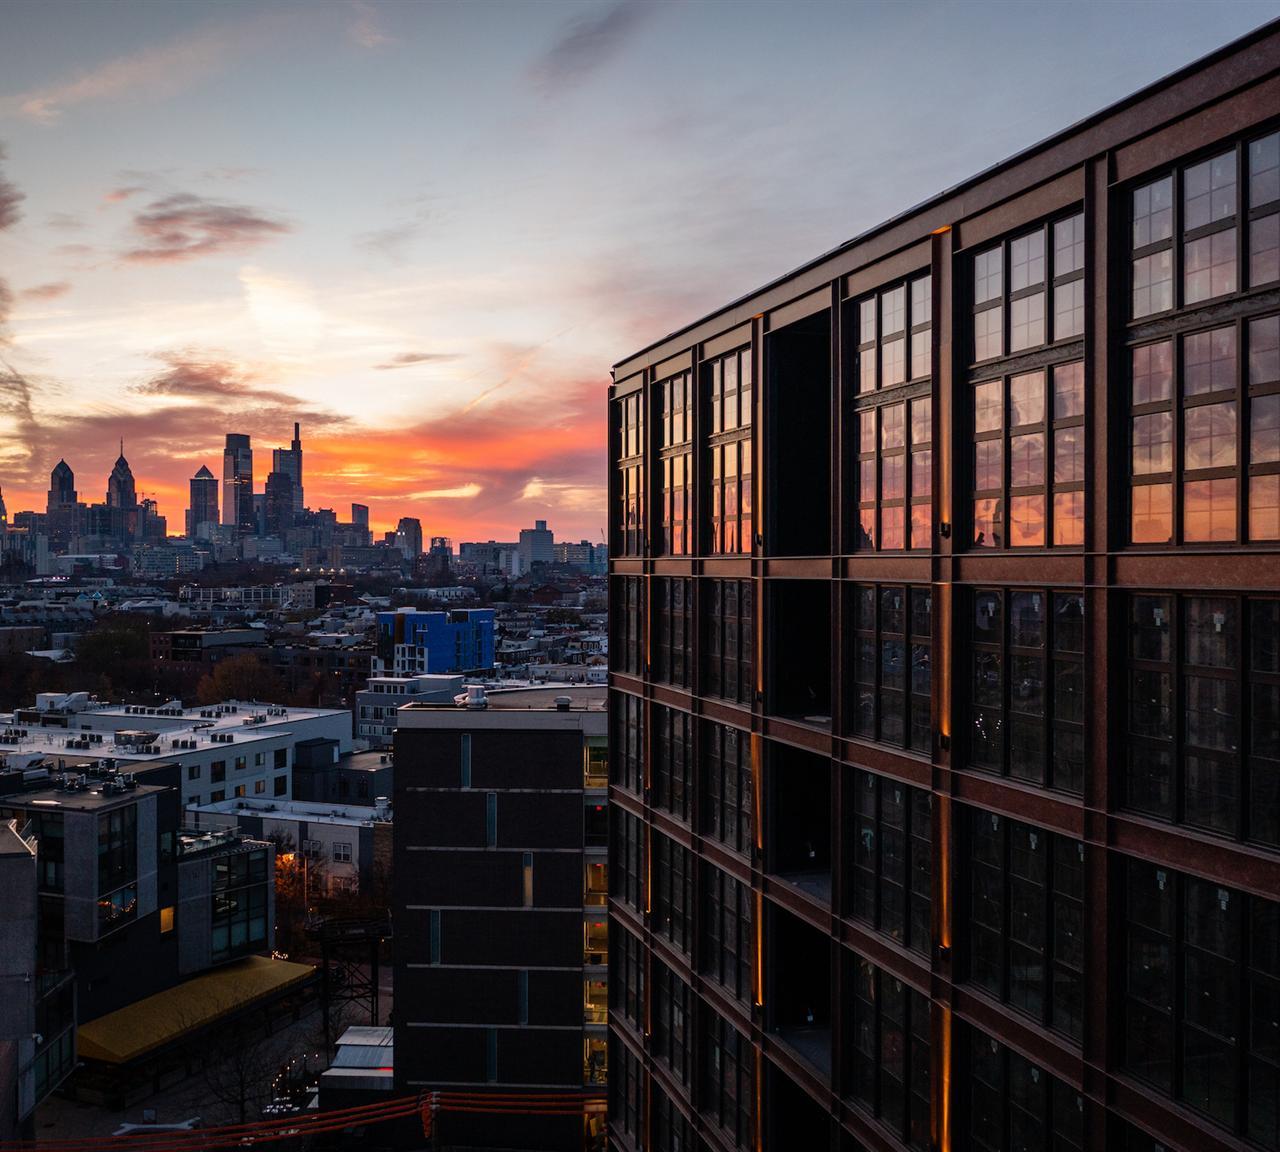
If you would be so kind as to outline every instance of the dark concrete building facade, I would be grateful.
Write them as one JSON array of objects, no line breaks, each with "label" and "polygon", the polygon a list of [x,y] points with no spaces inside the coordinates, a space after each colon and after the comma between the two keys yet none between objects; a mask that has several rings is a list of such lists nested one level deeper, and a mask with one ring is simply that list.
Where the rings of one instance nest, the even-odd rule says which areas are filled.
[{"label": "dark concrete building facade", "polygon": [[1056,1150],[1214,1152],[1280,1148],[1280,32],[1273,24],[617,363],[610,392],[611,610],[610,1137],[620,1149]]},{"label": "dark concrete building facade", "polygon": [[[395,1074],[397,1092],[452,1091],[585,1097],[602,1092],[606,1083],[607,938],[606,934],[607,778],[605,688],[591,687],[474,691],[470,707],[414,703],[402,707],[395,740],[393,900],[395,924]],[[441,1146],[567,1150],[602,1146],[604,1117],[451,1114],[441,1119]]]}]

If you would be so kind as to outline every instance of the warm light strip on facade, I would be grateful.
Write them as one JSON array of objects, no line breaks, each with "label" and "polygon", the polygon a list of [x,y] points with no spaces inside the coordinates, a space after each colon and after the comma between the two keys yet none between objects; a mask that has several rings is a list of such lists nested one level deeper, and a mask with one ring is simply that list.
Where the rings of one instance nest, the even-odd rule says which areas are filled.
[{"label": "warm light strip on facade", "polygon": [[940,1074],[933,1110],[935,1130],[935,1146],[939,1152],[951,1152],[951,1066],[952,1020],[951,1012],[948,1008],[939,1006],[939,1060]]},{"label": "warm light strip on facade", "polygon": [[646,918],[651,914],[652,860],[652,848],[651,825],[646,822],[645,827],[645,862],[644,885],[644,907]]},{"label": "warm light strip on facade", "polygon": [[936,631],[935,666],[938,679],[937,722],[938,732],[949,741],[952,733],[951,714],[952,681],[951,672],[952,622],[952,585],[948,583],[934,584],[933,602],[936,607],[937,625]]},{"label": "warm light strip on facade", "polygon": [[935,904],[937,911],[937,936],[940,948],[950,950],[952,943],[952,915],[951,892],[951,846],[952,814],[950,797],[936,796],[937,810],[937,835],[939,862],[938,880],[939,888],[938,898]]},{"label": "warm light strip on facade", "polygon": [[753,839],[757,852],[763,852],[762,774],[763,740],[760,734],[752,733],[750,737],[750,749],[752,776],[752,811]]}]

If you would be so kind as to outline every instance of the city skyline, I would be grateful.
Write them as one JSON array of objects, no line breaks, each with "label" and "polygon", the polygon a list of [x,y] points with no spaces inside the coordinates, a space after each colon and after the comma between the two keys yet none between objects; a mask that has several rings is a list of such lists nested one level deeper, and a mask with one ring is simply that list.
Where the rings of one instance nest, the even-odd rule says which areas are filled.
[{"label": "city skyline", "polygon": [[[797,21],[780,6],[759,6],[727,28],[713,5],[624,4],[523,6],[255,5],[5,5],[0,52],[0,258],[0,480],[10,512],[40,507],[51,466],[64,455],[81,476],[107,477],[123,436],[143,491],[179,526],[189,479],[204,464],[217,475],[224,431],[243,426],[264,446],[285,445],[295,418],[309,428],[307,502],[316,507],[368,502],[375,530],[416,515],[432,534],[498,539],[543,516],[569,537],[598,540],[605,521],[603,388],[614,352],[759,285],[796,251],[821,251],[1274,16],[1275,3],[1163,6],[1157,23],[1142,4],[1063,7],[828,5],[823,20]],[[922,38],[957,44],[928,88],[947,88],[949,117],[933,116],[930,91],[898,91]],[[1036,90],[1013,117],[996,115],[985,76],[999,73],[1003,90]],[[1050,92],[1040,83],[1047,64],[1088,52],[1090,68],[1060,70]]]}]

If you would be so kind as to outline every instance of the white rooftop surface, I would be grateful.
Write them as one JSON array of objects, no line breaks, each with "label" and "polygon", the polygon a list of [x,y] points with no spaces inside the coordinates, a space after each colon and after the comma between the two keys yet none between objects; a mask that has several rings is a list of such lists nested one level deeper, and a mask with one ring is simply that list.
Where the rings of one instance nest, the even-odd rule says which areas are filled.
[{"label": "white rooftop surface", "polygon": [[[26,738],[0,741],[0,751],[32,752],[85,751],[138,763],[172,758],[176,754],[207,748],[250,746],[258,742],[292,734],[301,723],[315,719],[341,717],[349,720],[349,710],[285,707],[253,702],[231,701],[221,705],[154,708],[117,704],[90,703],[68,715],[68,727],[38,727],[35,723],[16,719],[16,713],[0,713],[0,729],[26,729]],[[104,740],[85,749],[67,749],[68,740],[81,738],[86,732],[102,735]],[[120,733],[156,733],[156,739],[144,746],[135,741],[120,743],[114,738]],[[141,752],[140,746],[158,747],[155,753]],[[213,739],[214,735],[232,735],[231,741]],[[189,746],[175,746],[174,741],[182,741]]]},{"label": "white rooftop surface", "polygon": [[282,798],[273,799],[250,797],[240,797],[205,804],[188,806],[189,811],[240,817],[255,816],[279,820],[295,820],[329,824],[338,826],[371,827],[374,823],[375,809],[367,805],[343,805],[298,801]]}]

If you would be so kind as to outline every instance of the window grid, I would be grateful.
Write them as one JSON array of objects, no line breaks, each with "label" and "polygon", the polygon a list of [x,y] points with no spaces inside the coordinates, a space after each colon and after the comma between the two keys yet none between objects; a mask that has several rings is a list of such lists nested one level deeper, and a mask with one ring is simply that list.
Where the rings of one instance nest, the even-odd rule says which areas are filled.
[{"label": "window grid", "polygon": [[1280,848],[1280,600],[1219,596],[1139,595],[1130,599],[1128,750],[1124,804],[1132,810],[1225,837]]},{"label": "window grid", "polygon": [[1129,538],[1133,544],[1225,544],[1280,540],[1280,313],[1249,318],[1130,347],[1131,394],[1130,432],[1132,479]]},{"label": "window grid", "polygon": [[931,589],[904,586],[856,585],[853,589],[853,690],[856,696],[851,728],[857,736],[928,753],[932,747],[931,696],[932,685],[931,616]]},{"label": "window grid", "polygon": [[661,485],[662,550],[665,555],[687,555],[693,552],[692,527],[692,496],[693,486],[691,450],[693,429],[693,392],[690,374],[686,372],[660,382],[655,388],[660,434],[658,466],[661,472]]},{"label": "window grid", "polygon": [[689,1052],[691,1041],[689,1022],[692,1018],[691,1007],[692,996],[689,987],[665,965],[655,959],[651,985],[653,996],[651,1023],[652,1029],[652,1053],[667,1065],[679,1083],[688,1085],[690,1077]]},{"label": "window grid", "polygon": [[968,980],[1036,1021],[1079,1042],[1083,1031],[1084,955],[1084,843],[988,812],[971,808],[968,823],[968,843],[964,861],[968,871]]},{"label": "window grid", "polygon": [[653,804],[686,823],[691,819],[693,795],[692,762],[692,719],[689,714],[659,705],[653,705],[654,736],[653,757]]},{"label": "window grid", "polygon": [[930,548],[932,541],[932,399],[928,394],[903,401],[883,402],[857,409],[857,522],[854,543],[855,550],[894,550]]},{"label": "window grid", "polygon": [[615,401],[618,436],[618,474],[617,551],[619,555],[642,556],[645,548],[644,459],[644,429],[643,392],[638,390]]},{"label": "window grid", "polygon": [[653,888],[651,926],[654,932],[666,938],[685,954],[690,953],[692,945],[693,891],[692,857],[688,849],[662,834],[654,832],[652,836],[653,865],[652,882]]},{"label": "window grid", "polygon": [[930,1002],[927,996],[855,954],[852,967],[852,1029],[850,1093],[855,1101],[886,1125],[911,1148],[926,1152],[930,1147]]},{"label": "window grid", "polygon": [[749,733],[711,721],[705,721],[703,728],[704,747],[701,759],[704,765],[705,778],[701,818],[704,833],[736,852],[749,857],[752,851],[754,786]]},{"label": "window grid", "polygon": [[1076,360],[1033,371],[981,380],[973,386],[973,548],[1074,547],[1082,545],[1084,533],[1085,430],[1084,426],[1084,362]]},{"label": "window grid", "polygon": [[691,651],[693,604],[693,581],[688,578],[660,578],[654,578],[656,607],[653,679],[681,687],[690,688],[692,675]]},{"label": "window grid", "polygon": [[1275,1090],[1280,1064],[1276,1059],[1277,1001],[1280,996],[1280,905],[1206,880],[1129,858],[1125,881],[1124,940],[1124,1066],[1135,1076],[1208,1117],[1212,1121],[1269,1149],[1280,1148]]},{"label": "window grid", "polygon": [[716,1013],[708,1009],[702,1012],[703,1045],[700,1108],[723,1132],[736,1147],[746,1150],[753,1147],[752,1106],[755,1091],[754,1076],[754,1053],[750,1041]]},{"label": "window grid", "polygon": [[969,746],[968,766],[1057,790],[1080,794],[1083,788],[1084,762],[1084,594],[1078,592],[978,589],[972,595]]},{"label": "window grid", "polygon": [[710,509],[707,520],[710,530],[709,551],[714,554],[751,553],[754,535],[752,474],[753,366],[751,349],[747,347],[720,357],[703,365],[709,417],[708,452],[710,462],[708,492]]},{"label": "window grid", "polygon": [[752,995],[751,964],[754,942],[752,931],[753,917],[753,897],[750,889],[708,862],[702,862],[702,946],[700,950],[700,968],[703,974],[713,978],[732,995],[746,1003]]},{"label": "window grid", "polygon": [[1130,312],[1134,320],[1187,308],[1280,280],[1280,133],[1273,132],[1250,140],[1242,140],[1138,185],[1129,196],[1131,260]]},{"label": "window grid", "polygon": [[932,797],[929,792],[859,769],[853,776],[854,795],[850,884],[850,912],[853,918],[865,922],[893,939],[927,956],[931,951],[932,845]]},{"label": "window grid", "polygon": [[707,633],[705,691],[709,694],[751,707],[755,699],[753,647],[754,626],[753,607],[753,586],[751,581],[712,579],[710,583],[708,602],[705,613]]},{"label": "window grid", "polygon": [[1055,1152],[1083,1152],[1085,1145],[1084,1097],[1069,1085],[972,1026],[965,1026],[969,1034],[968,1083],[965,1123],[969,1144],[977,1152],[1004,1152],[1011,1149],[1051,1149]]},{"label": "window grid", "polygon": [[[856,397],[856,451],[857,521],[853,547],[858,550],[897,550],[932,546],[932,412],[928,386],[932,373],[932,276],[927,273],[906,278],[858,300],[850,311],[856,322],[855,368],[852,389]],[[902,384],[917,395],[903,400]],[[887,389],[891,402],[876,393]]]},{"label": "window grid", "polygon": [[973,290],[972,352],[974,365],[1084,336],[1084,215],[1078,212],[1057,218],[977,252],[972,256]]}]

